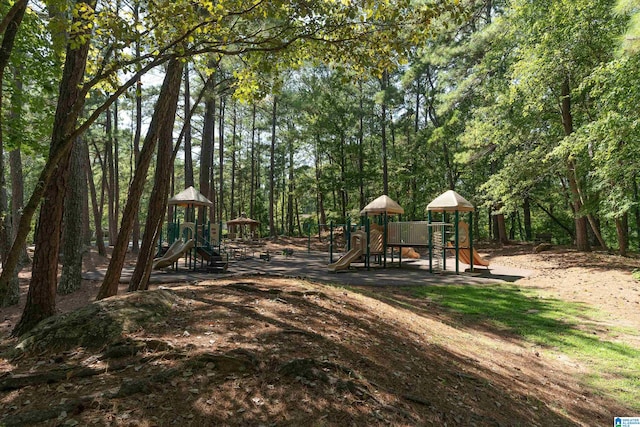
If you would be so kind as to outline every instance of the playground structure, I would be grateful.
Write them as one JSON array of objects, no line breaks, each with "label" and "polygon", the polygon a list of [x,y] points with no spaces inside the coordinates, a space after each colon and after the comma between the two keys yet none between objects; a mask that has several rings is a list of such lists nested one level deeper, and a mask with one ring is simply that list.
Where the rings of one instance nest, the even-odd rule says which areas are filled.
[{"label": "playground structure", "polygon": [[[206,221],[206,212],[214,204],[193,187],[189,187],[168,200],[168,205],[174,205],[172,221],[167,225],[167,241],[170,245],[166,252],[162,253],[162,242],[159,242],[159,250],[160,256],[154,259],[153,268],[158,269],[176,266],[179,259],[184,257],[186,266],[190,269],[203,268],[211,272],[225,272],[228,265],[228,256],[222,252],[220,241],[220,229],[218,225],[211,227],[211,223]],[[178,207],[184,207],[184,214],[182,224],[178,218]],[[202,219],[199,224],[196,216],[196,209],[202,209]]]},{"label": "playground structure", "polygon": [[[469,225],[473,220],[472,213],[474,209],[473,205],[453,190],[449,190],[432,201],[427,207],[428,221],[389,221],[391,216],[404,214],[404,209],[386,195],[381,196],[370,203],[360,213],[363,218],[363,227],[350,234],[347,253],[337,261],[329,264],[328,269],[333,272],[348,269],[352,262],[363,261],[366,267],[370,268],[370,260],[373,255],[386,268],[388,249],[391,249],[392,261],[394,248],[398,248],[398,259],[401,266],[403,256],[415,258],[417,254],[413,247],[426,247],[429,253],[429,272],[446,270],[447,253],[453,251],[455,256],[455,270],[458,275],[460,261],[470,266],[470,271],[474,271],[474,266],[489,267],[489,262],[481,257],[473,247],[473,240],[467,224],[460,220],[460,213],[469,213]],[[441,221],[433,221],[434,213],[441,215]],[[369,216],[373,216],[377,223],[371,224]],[[454,223],[448,222],[453,213]]]}]

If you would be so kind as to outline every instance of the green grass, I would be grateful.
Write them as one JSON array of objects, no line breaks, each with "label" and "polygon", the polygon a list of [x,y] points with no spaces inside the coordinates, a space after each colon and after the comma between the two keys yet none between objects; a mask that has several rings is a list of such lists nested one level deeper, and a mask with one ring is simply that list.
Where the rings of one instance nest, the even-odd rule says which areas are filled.
[{"label": "green grass", "polygon": [[[602,314],[587,305],[546,298],[535,292],[511,286],[448,286],[409,288],[415,297],[428,298],[449,310],[456,322],[460,322],[467,327],[490,330],[511,339],[517,337],[553,352],[566,354],[589,368],[590,373],[583,380],[600,392],[614,398],[634,410],[640,410],[640,349],[614,341],[611,334],[620,330],[608,330],[598,325],[597,320]],[[628,334],[640,335],[639,331],[624,331]]]}]

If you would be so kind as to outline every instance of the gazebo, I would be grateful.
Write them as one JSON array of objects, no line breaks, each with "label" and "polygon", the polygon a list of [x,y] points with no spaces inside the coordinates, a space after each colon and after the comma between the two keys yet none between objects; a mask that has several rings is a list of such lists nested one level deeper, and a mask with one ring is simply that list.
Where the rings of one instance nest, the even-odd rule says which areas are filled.
[{"label": "gazebo", "polygon": [[[461,239],[466,242],[468,239],[468,247],[469,251],[473,256],[473,243],[472,232],[473,218],[472,213],[475,209],[471,203],[459,194],[453,190],[448,190],[436,198],[427,205],[428,221],[431,225],[432,221],[432,213],[437,212],[441,213],[446,217],[446,213],[454,213],[455,252],[456,264],[456,273],[459,273],[459,269],[460,247],[459,243]],[[460,218],[460,213],[465,213],[469,212],[469,223],[468,230],[461,230],[459,226]],[[470,255],[470,268],[473,272],[474,257]],[[461,232],[469,234],[467,236],[461,235]],[[431,258],[430,260],[430,270],[431,268]]]},{"label": "gazebo", "polygon": [[257,229],[261,222],[247,217],[245,213],[242,213],[240,216],[232,220],[227,221],[227,226],[229,234],[229,239],[241,238],[239,239],[248,238],[254,239],[257,235]]}]

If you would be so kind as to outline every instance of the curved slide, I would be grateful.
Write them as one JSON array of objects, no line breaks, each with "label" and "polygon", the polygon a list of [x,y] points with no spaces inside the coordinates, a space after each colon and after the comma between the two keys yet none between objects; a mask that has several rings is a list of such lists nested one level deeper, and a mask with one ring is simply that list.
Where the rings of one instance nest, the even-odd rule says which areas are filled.
[{"label": "curved slide", "polygon": [[191,239],[186,242],[182,242],[182,240],[178,240],[174,242],[163,256],[154,260],[153,265],[153,270],[167,267],[172,265],[187,252],[192,249],[195,243],[193,239]]},{"label": "curved slide", "polygon": [[[482,266],[487,267],[491,264],[489,261],[481,257],[477,251],[473,248],[473,266]],[[459,248],[459,260],[466,264],[471,265],[470,252],[468,248]]]},{"label": "curved slide", "polygon": [[335,272],[336,271],[344,270],[348,269],[351,263],[357,260],[361,257],[362,253],[362,249],[358,246],[351,249],[336,262],[328,265],[327,268],[331,271]]}]

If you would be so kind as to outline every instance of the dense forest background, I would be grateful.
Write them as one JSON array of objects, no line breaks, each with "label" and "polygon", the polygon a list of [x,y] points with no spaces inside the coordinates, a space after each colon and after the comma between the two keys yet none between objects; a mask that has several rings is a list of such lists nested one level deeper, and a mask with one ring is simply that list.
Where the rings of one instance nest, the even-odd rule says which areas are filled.
[{"label": "dense forest background", "polygon": [[[146,289],[150,262],[167,214],[166,199],[192,184],[215,204],[206,217],[216,223],[244,214],[261,222],[262,236],[305,235],[313,224],[344,223],[375,197],[386,193],[404,207],[407,219],[424,219],[426,204],[445,190],[454,189],[477,206],[474,232],[482,238],[504,242],[551,234],[554,243],[574,245],[583,252],[595,247],[626,252],[640,247],[639,163],[640,34],[640,2],[631,0],[451,1],[291,1],[114,1],[16,0],[1,3],[0,101],[0,251],[3,261],[0,295],[3,305],[17,303],[17,271],[26,261],[26,244],[35,244],[27,309],[16,334],[55,311],[55,292],[70,292],[79,286],[82,254],[92,244],[104,255],[112,245],[111,262],[100,298],[115,294],[126,250],[139,253],[140,270],[130,289]],[[63,260],[62,280],[57,280],[59,254]]]}]

